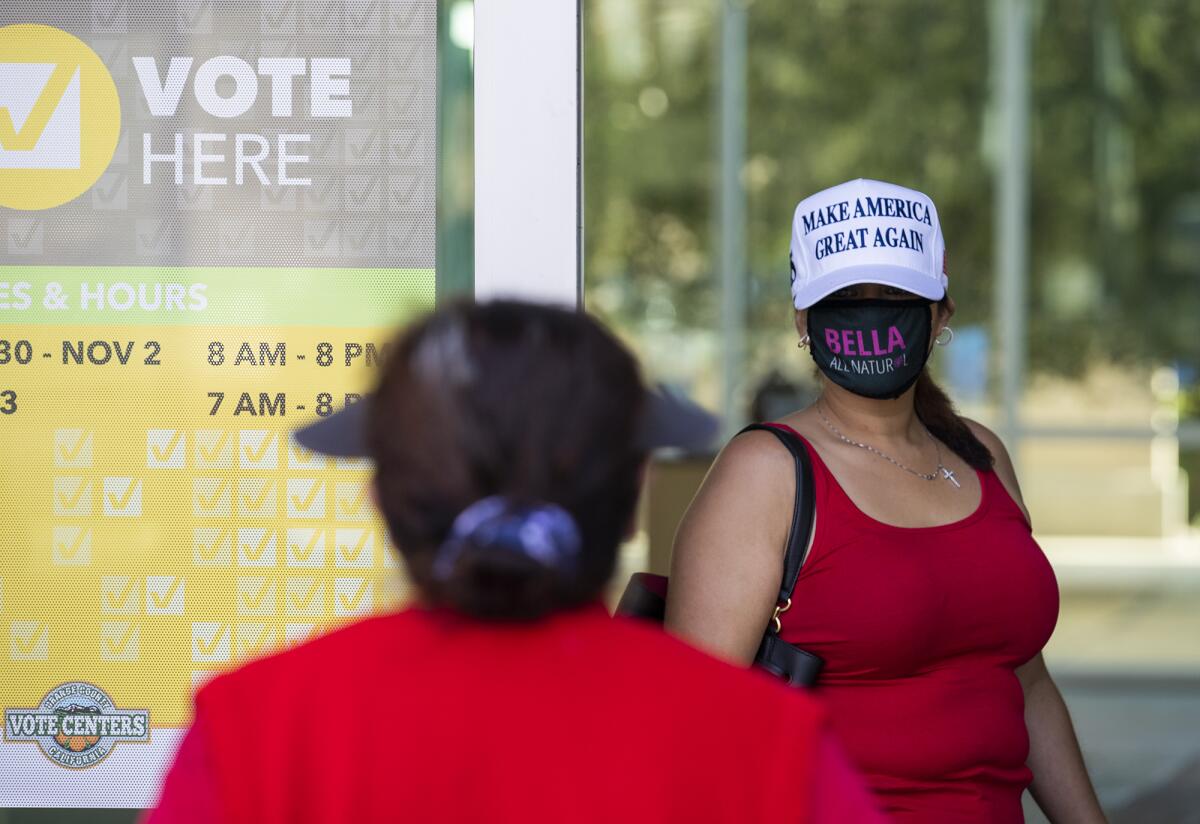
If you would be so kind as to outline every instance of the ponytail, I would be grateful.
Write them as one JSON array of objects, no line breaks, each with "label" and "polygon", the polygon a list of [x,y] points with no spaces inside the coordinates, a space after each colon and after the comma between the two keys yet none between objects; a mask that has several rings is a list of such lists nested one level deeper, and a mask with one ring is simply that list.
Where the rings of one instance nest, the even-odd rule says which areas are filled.
[{"label": "ponytail", "polygon": [[974,469],[985,470],[992,468],[994,459],[990,451],[971,430],[964,420],[957,413],[950,399],[925,369],[920,375],[915,385],[914,407],[919,418],[929,431]]}]

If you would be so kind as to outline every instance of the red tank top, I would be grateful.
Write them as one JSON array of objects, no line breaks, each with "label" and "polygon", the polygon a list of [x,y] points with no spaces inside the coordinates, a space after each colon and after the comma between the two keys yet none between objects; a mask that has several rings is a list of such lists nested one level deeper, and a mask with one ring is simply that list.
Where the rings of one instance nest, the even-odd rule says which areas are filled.
[{"label": "red tank top", "polygon": [[901,528],[872,519],[853,503],[811,445],[804,442],[813,460],[817,515],[814,544],[795,589],[793,608],[782,616],[782,638],[824,658],[825,666],[818,687],[839,738],[886,810],[898,822],[1022,822],[1021,795],[1033,776],[1025,765],[1028,752],[1023,690],[1013,670],[1036,655],[1050,638],[1058,616],[1058,588],[1053,572],[1023,515],[993,471],[978,472],[983,494],[976,512],[954,523],[928,528]]}]

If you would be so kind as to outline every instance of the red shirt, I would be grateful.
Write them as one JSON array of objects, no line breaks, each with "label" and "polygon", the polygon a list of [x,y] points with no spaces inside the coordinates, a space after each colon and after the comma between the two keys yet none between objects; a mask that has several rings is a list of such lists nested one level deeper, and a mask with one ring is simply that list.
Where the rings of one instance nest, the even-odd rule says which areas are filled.
[{"label": "red shirt", "polygon": [[794,591],[794,607],[782,617],[782,638],[825,659],[825,666],[815,692],[825,702],[834,731],[886,810],[897,822],[1022,823],[1021,796],[1032,777],[1026,763],[1029,743],[1024,718],[1024,694],[1014,670],[1041,651],[1057,620],[1058,590],[1052,568],[1032,537],[1028,523],[993,471],[978,472],[983,496],[976,512],[957,522],[932,528],[898,528],[872,519],[854,504],[812,447],[817,517],[813,548]]},{"label": "red shirt", "polygon": [[880,820],[865,790],[823,731],[823,714],[812,699],[764,676],[718,662],[650,626],[625,619],[610,619],[598,605],[531,624],[486,624],[443,611],[417,609],[368,620],[217,679],[199,692],[195,719],[149,822],[438,822],[870,822]]}]

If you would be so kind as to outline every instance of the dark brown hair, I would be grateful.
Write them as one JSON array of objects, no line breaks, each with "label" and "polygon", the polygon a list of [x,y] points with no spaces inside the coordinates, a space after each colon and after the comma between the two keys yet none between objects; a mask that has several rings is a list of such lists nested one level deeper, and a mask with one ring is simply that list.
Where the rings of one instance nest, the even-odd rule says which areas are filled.
[{"label": "dark brown hair", "polygon": [[[613,572],[618,547],[633,516],[645,454],[635,446],[636,427],[647,396],[634,359],[608,331],[582,312],[504,301],[485,304],[456,303],[440,310],[406,331],[392,347],[372,410],[367,437],[375,460],[379,503],[395,543],[427,600],[480,618],[500,620],[532,619],[595,599]],[[582,545],[577,567],[571,573],[545,565],[525,555],[468,545],[445,578],[432,575],[434,558],[457,516],[473,503],[498,495],[518,505],[554,504],[570,513],[578,526]]]},{"label": "dark brown hair", "polygon": [[[915,385],[914,402],[916,414],[929,431],[974,469],[985,470],[993,468],[994,458],[987,446],[981,442],[957,411],[948,396],[933,379],[927,366],[921,373]],[[939,304],[944,308],[946,299]]]},{"label": "dark brown hair", "polygon": [[956,411],[951,400],[933,379],[926,368],[920,375],[915,385],[914,406],[919,418],[934,436],[944,443],[970,466],[983,471],[992,468],[994,461],[991,451],[978,438]]}]

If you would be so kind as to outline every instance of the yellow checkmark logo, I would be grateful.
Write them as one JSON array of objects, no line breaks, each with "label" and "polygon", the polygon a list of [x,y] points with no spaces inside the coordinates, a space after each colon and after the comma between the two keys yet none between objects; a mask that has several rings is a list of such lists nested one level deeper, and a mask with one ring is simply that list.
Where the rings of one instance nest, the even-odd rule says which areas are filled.
[{"label": "yellow checkmark logo", "polygon": [[66,203],[86,191],[100,178],[113,156],[120,132],[121,105],[113,79],[100,57],[81,40],[55,27],[33,24],[18,24],[0,28],[0,206],[23,210],[41,210]]},{"label": "yellow checkmark logo", "polygon": [[192,624],[192,657],[194,662],[208,662],[229,660],[229,655],[231,629],[226,625],[215,622],[198,622]]},{"label": "yellow checkmark logo", "polygon": [[274,508],[274,494],[275,486],[273,482],[263,479],[242,479],[239,483],[239,495],[242,505],[242,514],[252,516],[269,514],[274,516],[274,512],[264,512]]},{"label": "yellow checkmark logo", "polygon": [[55,564],[64,565],[83,565],[89,563],[91,546],[92,533],[90,529],[82,527],[55,527],[53,531],[52,544],[52,559]]},{"label": "yellow checkmark logo", "polygon": [[246,577],[239,577],[237,582],[238,602],[237,610],[239,615],[271,615],[275,614],[276,588],[275,582],[259,577],[252,578]]},{"label": "yellow checkmark logo", "polygon": [[306,529],[289,528],[287,532],[288,550],[288,565],[319,565],[323,560],[323,546],[318,554],[317,550],[324,540],[324,531],[316,528]]},{"label": "yellow checkmark logo", "polygon": [[263,431],[242,430],[239,434],[239,439],[241,447],[241,464],[243,468],[274,469],[277,463],[277,452],[274,448],[276,441],[275,436],[271,432]]},{"label": "yellow checkmark logo", "polygon": [[318,479],[290,479],[288,483],[288,516],[302,518],[308,517],[317,518],[324,516],[324,483]]},{"label": "yellow checkmark logo", "polygon": [[194,507],[196,516],[230,516],[230,496],[229,481],[221,479],[205,479],[194,479]]},{"label": "yellow checkmark logo", "polygon": [[367,596],[370,591],[370,581],[363,579],[338,579],[335,583],[335,598],[338,615],[349,615],[358,612],[365,606],[369,605]]},{"label": "yellow checkmark logo", "polygon": [[106,575],[101,577],[101,612],[115,614],[126,614],[139,612],[138,596],[134,592],[136,585],[140,582],[140,578],[127,576],[116,576]]},{"label": "yellow checkmark logo", "polygon": [[55,431],[54,439],[55,451],[55,465],[62,467],[86,468],[91,466],[93,437],[92,433],[79,429],[60,429]]},{"label": "yellow checkmark logo", "polygon": [[237,628],[237,654],[239,658],[247,657],[266,650],[274,644],[274,628],[264,624],[239,624]]},{"label": "yellow checkmark logo", "polygon": [[185,464],[184,455],[184,432],[180,430],[148,430],[147,434],[148,456],[147,465],[153,468],[183,468]]},{"label": "yellow checkmark logo", "polygon": [[267,556],[269,551],[274,554],[273,545],[275,534],[273,530],[246,528],[238,530],[239,558],[242,563],[255,563],[272,561]]},{"label": "yellow checkmark logo", "polygon": [[79,69],[78,65],[60,63],[56,65],[31,110],[25,119],[21,129],[17,130],[14,126],[11,114],[7,107],[0,106],[0,149],[11,152],[29,152],[34,150],[41,138],[52,116],[59,106],[66,91]]},{"label": "yellow checkmark logo", "polygon": [[339,565],[370,565],[369,553],[365,551],[370,543],[371,531],[366,529],[342,530],[338,529],[336,535],[337,561]]},{"label": "yellow checkmark logo", "polygon": [[324,585],[320,580],[305,578],[292,578],[287,580],[285,588],[285,607],[290,614],[308,616],[319,615],[323,612],[324,604]]},{"label": "yellow checkmark logo", "polygon": [[141,481],[133,478],[104,478],[105,515],[130,515],[137,516],[141,514]]},{"label": "yellow checkmark logo", "polygon": [[10,657],[14,660],[45,660],[48,656],[48,648],[49,626],[38,621],[13,621],[10,626]]},{"label": "yellow checkmark logo", "polygon": [[306,449],[294,441],[289,441],[289,468],[295,470],[305,470],[324,469],[327,463],[324,456]]},{"label": "yellow checkmark logo", "polygon": [[185,580],[182,576],[147,576],[146,580],[147,600],[147,614],[182,614],[184,610]]},{"label": "yellow checkmark logo", "polygon": [[361,484],[350,484],[338,483],[336,490],[336,507],[338,516],[344,518],[360,518],[364,513],[364,505],[367,495],[367,488]]},{"label": "yellow checkmark logo", "polygon": [[72,477],[60,477],[54,479],[54,489],[53,498],[55,515],[82,516],[90,515],[92,507],[91,482],[82,478]]},{"label": "yellow checkmark logo", "polygon": [[194,530],[193,559],[197,565],[218,565],[230,563],[233,532],[232,528],[198,528]]},{"label": "yellow checkmark logo", "polygon": [[100,648],[100,656],[102,660],[119,661],[130,661],[138,659],[140,634],[139,627],[131,622],[104,622],[101,627]]},{"label": "yellow checkmark logo", "polygon": [[197,465],[207,468],[226,468],[231,462],[228,446],[229,442],[229,432],[224,430],[196,430]]}]

